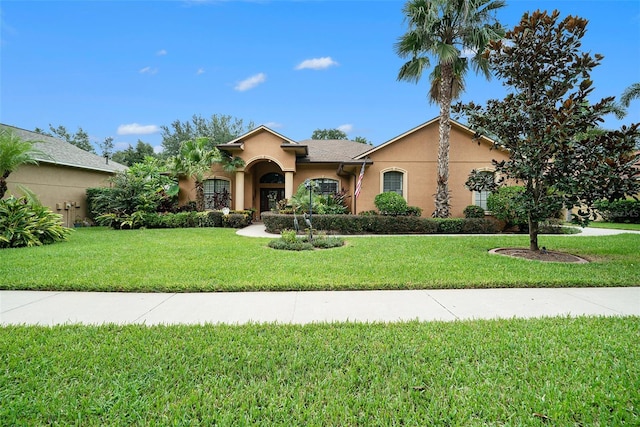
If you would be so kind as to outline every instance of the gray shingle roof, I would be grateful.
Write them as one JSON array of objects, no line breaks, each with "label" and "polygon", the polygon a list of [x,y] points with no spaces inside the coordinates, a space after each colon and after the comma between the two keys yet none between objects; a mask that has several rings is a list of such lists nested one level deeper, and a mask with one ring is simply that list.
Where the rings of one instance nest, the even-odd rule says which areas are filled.
[{"label": "gray shingle roof", "polygon": [[308,156],[297,160],[301,163],[330,163],[353,162],[356,157],[372,148],[370,145],[348,140],[309,140],[300,141],[300,144],[308,146]]},{"label": "gray shingle roof", "polygon": [[105,158],[83,150],[63,140],[7,125],[0,124],[0,127],[8,129],[12,131],[23,140],[30,141],[36,141],[33,145],[34,148],[45,154],[45,156],[39,155],[35,156],[39,162],[99,171],[112,173],[118,171],[123,171],[128,167],[112,161],[106,162]]}]

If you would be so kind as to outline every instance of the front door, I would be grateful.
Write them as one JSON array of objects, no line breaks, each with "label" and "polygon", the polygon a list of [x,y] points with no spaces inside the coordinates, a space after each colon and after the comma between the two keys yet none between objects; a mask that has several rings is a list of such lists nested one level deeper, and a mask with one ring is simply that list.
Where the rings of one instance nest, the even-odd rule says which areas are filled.
[{"label": "front door", "polygon": [[284,188],[260,188],[260,212],[264,212],[273,210],[276,208],[277,202],[285,198]]}]

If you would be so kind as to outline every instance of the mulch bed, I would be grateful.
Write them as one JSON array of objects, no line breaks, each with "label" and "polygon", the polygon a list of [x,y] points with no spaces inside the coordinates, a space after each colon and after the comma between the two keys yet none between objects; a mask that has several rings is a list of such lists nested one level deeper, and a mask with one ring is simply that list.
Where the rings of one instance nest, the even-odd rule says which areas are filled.
[{"label": "mulch bed", "polygon": [[578,256],[566,253],[544,250],[534,251],[524,248],[499,248],[488,251],[489,253],[512,257],[544,262],[578,263],[588,263],[589,261]]}]

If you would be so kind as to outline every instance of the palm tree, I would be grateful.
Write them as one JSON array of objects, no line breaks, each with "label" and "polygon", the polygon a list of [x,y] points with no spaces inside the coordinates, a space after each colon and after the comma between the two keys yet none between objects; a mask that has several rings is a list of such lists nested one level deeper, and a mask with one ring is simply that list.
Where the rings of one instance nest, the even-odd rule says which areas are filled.
[{"label": "palm tree", "polygon": [[199,211],[204,211],[205,204],[204,195],[204,174],[211,170],[211,165],[216,162],[220,162],[220,152],[214,147],[213,149],[207,148],[209,144],[208,138],[198,138],[196,139],[183,142],[180,147],[178,155],[172,157],[167,160],[167,166],[177,177],[191,177],[195,180],[196,198],[196,209]]},{"label": "palm tree", "polygon": [[440,105],[437,181],[434,217],[450,217],[450,196],[448,187],[449,165],[449,147],[451,103],[464,89],[464,78],[470,62],[476,71],[490,77],[488,60],[483,54],[490,41],[504,37],[504,31],[493,15],[495,11],[505,5],[505,0],[411,0],[404,5],[403,12],[409,27],[408,32],[401,37],[395,46],[397,54],[403,58],[410,58],[400,69],[398,79],[417,83],[420,79],[424,69],[430,67],[430,56],[438,62],[431,74],[430,102],[436,102]]},{"label": "palm tree", "polygon": [[4,197],[8,187],[6,181],[10,174],[20,166],[26,164],[38,164],[37,160],[34,156],[44,154],[34,149],[32,141],[24,141],[11,130],[7,128],[0,128],[0,200]]},{"label": "palm tree", "polygon": [[632,99],[636,99],[640,98],[640,83],[634,83],[626,89],[623,93],[621,97],[621,104],[625,107],[629,107]]}]

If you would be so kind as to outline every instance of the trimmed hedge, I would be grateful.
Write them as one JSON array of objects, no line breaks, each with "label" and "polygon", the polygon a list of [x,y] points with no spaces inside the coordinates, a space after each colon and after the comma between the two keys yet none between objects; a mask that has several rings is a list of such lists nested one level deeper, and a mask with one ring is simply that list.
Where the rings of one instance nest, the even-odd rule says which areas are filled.
[{"label": "trimmed hedge", "polygon": [[598,211],[605,221],[616,223],[640,223],[640,201],[632,199],[628,199],[624,200],[619,200],[611,202],[604,200],[596,203],[595,206]]},{"label": "trimmed hedge", "polygon": [[[459,218],[437,219],[409,216],[391,216],[367,214],[369,215],[313,215],[312,221],[315,230],[321,230],[331,234],[439,234],[454,234],[458,233],[481,234],[489,234],[498,232],[498,225],[496,221],[486,218],[471,218],[467,219]],[[268,213],[264,212],[262,218],[267,232],[277,234],[288,229],[294,229],[294,215]],[[297,216],[300,229],[306,228],[303,217]]]},{"label": "trimmed hedge", "polygon": [[[141,221],[136,224],[135,228],[187,228],[210,227],[243,228],[252,223],[253,212],[249,210],[246,211],[237,211],[233,212],[228,215],[224,215],[221,211],[215,211],[197,212],[193,211],[173,213],[143,213]],[[115,221],[110,224],[114,229],[126,228],[130,227],[122,227],[119,222]]]}]

